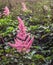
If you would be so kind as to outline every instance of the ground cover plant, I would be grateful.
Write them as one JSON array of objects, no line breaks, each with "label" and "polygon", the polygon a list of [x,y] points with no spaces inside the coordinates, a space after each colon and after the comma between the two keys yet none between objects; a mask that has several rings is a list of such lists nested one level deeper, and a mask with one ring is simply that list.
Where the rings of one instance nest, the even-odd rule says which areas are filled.
[{"label": "ground cover plant", "polygon": [[17,3],[17,8],[12,9],[5,5],[5,7],[1,2],[0,7],[0,65],[53,65],[53,6],[51,1],[49,0],[43,0],[45,1],[39,0],[41,1],[30,2],[32,1],[21,2]]}]

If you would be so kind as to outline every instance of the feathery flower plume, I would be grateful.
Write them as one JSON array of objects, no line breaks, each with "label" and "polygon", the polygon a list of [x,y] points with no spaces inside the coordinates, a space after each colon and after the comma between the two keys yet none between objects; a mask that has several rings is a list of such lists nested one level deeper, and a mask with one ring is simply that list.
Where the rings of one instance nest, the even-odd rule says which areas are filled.
[{"label": "feathery flower plume", "polygon": [[2,15],[0,11],[0,19]]},{"label": "feathery flower plume", "polygon": [[24,40],[28,34],[26,34],[26,30],[27,30],[25,26],[23,21],[22,21],[20,17],[17,17],[19,24],[18,29],[19,27],[19,33],[18,31],[17,37],[22,38],[20,39]]},{"label": "feathery flower plume", "polygon": [[23,2],[21,2],[22,7],[22,11],[24,11],[28,10],[25,3]]},{"label": "feathery flower plume", "polygon": [[[28,53],[30,51],[30,47],[31,47],[34,40],[34,37],[31,38],[30,36],[31,35],[26,32],[26,28],[23,22],[19,16],[18,18],[18,23],[19,21],[18,29],[19,27],[19,32],[17,32],[17,35],[15,39],[14,38],[15,44],[13,44],[9,42],[9,45],[12,47],[17,49],[17,51],[21,53],[22,52]],[[27,39],[26,37],[27,35]]]},{"label": "feathery flower plume", "polygon": [[10,14],[9,8],[6,6],[4,9],[3,13],[6,17],[7,16]]}]

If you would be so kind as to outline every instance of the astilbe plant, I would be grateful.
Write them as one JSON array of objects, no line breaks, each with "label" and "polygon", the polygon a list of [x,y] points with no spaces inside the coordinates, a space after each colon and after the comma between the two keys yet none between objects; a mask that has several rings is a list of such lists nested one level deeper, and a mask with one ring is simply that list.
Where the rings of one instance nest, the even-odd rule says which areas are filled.
[{"label": "astilbe plant", "polygon": [[25,3],[23,2],[21,2],[22,7],[22,11],[24,11],[28,10]]},{"label": "astilbe plant", "polygon": [[32,13],[32,10],[28,9],[25,2],[21,2],[22,7],[22,11],[26,14],[27,13]]},{"label": "astilbe plant", "polygon": [[8,16],[10,13],[9,9],[6,5],[3,12],[3,14],[6,16]]},{"label": "astilbe plant", "polygon": [[17,29],[17,34],[15,40],[14,38],[15,44],[13,44],[9,42],[8,44],[12,47],[16,49],[17,49],[17,51],[21,53],[22,52],[28,53],[30,50],[30,46],[31,48],[34,38],[34,37],[31,38],[29,33],[26,32],[27,29],[26,28],[23,22],[19,16],[18,18],[19,26],[18,24],[19,32]]},{"label": "astilbe plant", "polygon": [[2,15],[0,11],[0,19]]},{"label": "astilbe plant", "polygon": [[5,6],[1,14],[1,11],[0,14],[0,18],[2,18],[4,16],[9,16],[10,12],[9,8],[6,6]]}]

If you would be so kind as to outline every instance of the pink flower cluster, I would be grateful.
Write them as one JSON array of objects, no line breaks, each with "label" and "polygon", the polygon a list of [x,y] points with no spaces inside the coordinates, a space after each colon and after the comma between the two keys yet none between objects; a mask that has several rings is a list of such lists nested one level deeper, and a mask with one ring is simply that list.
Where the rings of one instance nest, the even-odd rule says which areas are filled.
[{"label": "pink flower cluster", "polygon": [[0,11],[0,19],[2,15]]},{"label": "pink flower cluster", "polygon": [[3,15],[8,16],[10,13],[9,9],[6,5],[2,14],[0,11],[0,19]]},{"label": "pink flower cluster", "polygon": [[21,2],[22,6],[22,11],[24,11],[28,10],[25,3],[23,2]]},{"label": "pink flower cluster", "polygon": [[3,13],[6,17],[7,16],[10,14],[9,8],[6,6],[4,9]]},{"label": "pink flower cluster", "polygon": [[18,25],[19,31],[20,32],[16,31],[18,32],[17,37],[22,38],[20,39],[24,40],[28,34],[26,34],[26,30],[27,30],[25,26],[24,27],[24,22],[22,21],[20,17],[18,17],[19,27]]},{"label": "pink flower cluster", "polygon": [[26,32],[27,29],[26,28],[23,22],[19,16],[18,18],[19,26],[18,24],[19,32],[17,29],[17,34],[15,40],[14,38],[15,43],[14,44],[9,42],[8,44],[12,47],[17,49],[18,52],[25,52],[26,53],[30,51],[30,46],[31,48],[34,38],[34,37],[31,38],[29,33]]}]

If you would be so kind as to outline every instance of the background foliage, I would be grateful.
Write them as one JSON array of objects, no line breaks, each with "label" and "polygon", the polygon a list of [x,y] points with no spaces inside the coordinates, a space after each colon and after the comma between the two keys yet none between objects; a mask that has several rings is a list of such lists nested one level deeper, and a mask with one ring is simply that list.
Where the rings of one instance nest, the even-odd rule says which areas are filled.
[{"label": "background foliage", "polygon": [[[28,7],[31,11],[32,9],[32,12],[28,11],[29,12],[25,12],[21,11],[21,7],[20,3],[17,4],[17,8],[16,9],[12,8],[14,9],[11,9],[11,13],[10,16],[6,17],[4,17],[0,18],[0,65],[53,65],[53,6],[50,0],[41,0],[39,1],[34,2],[28,1],[30,2],[26,1],[27,8]],[[20,16],[24,22],[28,29],[27,33],[28,32],[32,32],[30,33],[35,36],[35,39],[31,48],[31,49],[30,53],[26,54],[21,54],[17,52],[14,48],[12,50],[12,48],[8,46],[8,41],[12,41],[13,39],[16,35],[16,31],[18,28],[17,29],[18,23],[18,21],[16,19],[17,16]],[[1,2],[0,6],[2,5],[2,7],[0,7],[0,13],[1,11],[2,13],[2,9],[4,6]],[[2,40],[3,38],[4,42]]]}]

